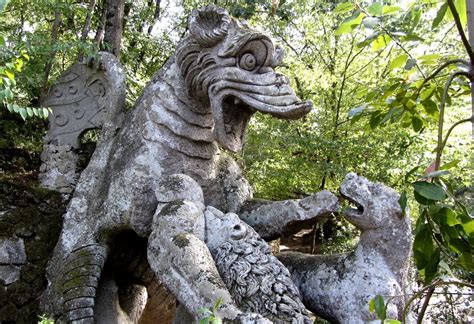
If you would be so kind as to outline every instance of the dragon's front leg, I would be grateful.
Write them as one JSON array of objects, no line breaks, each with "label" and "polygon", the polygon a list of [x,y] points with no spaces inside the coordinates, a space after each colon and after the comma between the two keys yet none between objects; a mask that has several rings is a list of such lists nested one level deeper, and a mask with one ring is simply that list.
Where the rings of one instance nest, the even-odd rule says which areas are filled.
[{"label": "dragon's front leg", "polygon": [[200,308],[213,306],[217,300],[221,299],[221,307],[215,312],[218,316],[226,320],[232,320],[236,323],[269,323],[264,318],[257,314],[243,312],[239,310],[233,298],[221,278],[211,254],[205,242],[205,225],[203,195],[200,186],[190,178],[184,175],[173,175],[162,182],[156,193],[159,204],[153,220],[153,229],[148,242],[148,259],[150,266],[160,280],[174,295],[185,308],[196,318]]},{"label": "dragon's front leg", "polygon": [[64,312],[68,323],[94,323],[94,308],[96,292],[107,255],[107,249],[105,245],[94,243],[87,245],[82,245],[71,252],[68,256],[64,263],[64,268],[62,280],[62,290],[64,301]]},{"label": "dragon's front leg", "polygon": [[204,226],[203,211],[199,209],[191,202],[183,200],[177,200],[168,204],[157,216],[153,231],[149,238],[148,251],[148,260],[157,277],[194,316],[198,315],[198,310],[203,307],[209,307],[215,303],[217,299],[222,298],[222,306],[218,312],[223,318],[234,319],[241,313],[238,309],[220,276],[210,253],[204,241]]}]

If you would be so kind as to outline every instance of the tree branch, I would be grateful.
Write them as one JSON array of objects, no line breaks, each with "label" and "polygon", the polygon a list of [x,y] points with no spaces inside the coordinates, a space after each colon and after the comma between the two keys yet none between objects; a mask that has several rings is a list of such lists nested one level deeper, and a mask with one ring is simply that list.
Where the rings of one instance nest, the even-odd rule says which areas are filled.
[{"label": "tree branch", "polygon": [[425,298],[424,302],[420,311],[418,315],[417,324],[421,324],[425,313],[430,301],[431,297],[433,294],[436,288],[436,286],[433,286],[429,288]]},{"label": "tree branch", "polygon": [[433,287],[441,286],[446,285],[456,285],[469,287],[474,289],[474,285],[472,284],[459,281],[447,281],[437,280],[429,285],[424,287],[419,291],[415,294],[407,301],[403,310],[402,323],[406,324],[406,320],[410,306],[413,301],[421,296],[425,291],[429,290]]},{"label": "tree branch", "polygon": [[451,11],[457,28],[463,44],[467,52],[469,57],[472,64],[474,64],[474,53],[470,44],[464,32],[462,24],[458,13],[452,0],[447,0],[447,3]]},{"label": "tree branch", "polygon": [[443,150],[451,133],[455,127],[466,122],[470,122],[474,123],[474,115],[469,118],[463,119],[453,124],[449,129],[441,146],[441,151]]},{"label": "tree branch", "polygon": [[420,86],[419,85],[418,92],[419,92],[426,83],[436,77],[443,69],[452,64],[461,63],[465,65],[468,67],[470,66],[469,62],[463,59],[453,59],[448,61],[447,61],[444,63],[439,67],[431,74],[427,77],[426,77]]},{"label": "tree branch", "polygon": [[452,73],[446,83],[445,86],[442,97],[442,101],[440,107],[438,125],[438,138],[436,151],[436,155],[435,166],[434,171],[438,170],[440,165],[442,152],[443,136],[443,128],[445,108],[449,88],[451,84],[455,77],[460,75],[465,76],[470,79],[473,77],[470,73],[463,71],[457,71]]}]

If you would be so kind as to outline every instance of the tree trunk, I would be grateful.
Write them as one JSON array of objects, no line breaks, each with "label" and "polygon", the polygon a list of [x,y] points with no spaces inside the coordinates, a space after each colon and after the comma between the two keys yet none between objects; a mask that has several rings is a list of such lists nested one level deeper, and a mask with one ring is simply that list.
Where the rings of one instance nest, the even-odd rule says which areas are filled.
[{"label": "tree trunk", "polygon": [[156,0],[156,2],[154,14],[153,20],[148,28],[148,35],[151,35],[151,33],[153,29],[154,24],[159,20],[160,16],[160,12],[161,8],[160,9],[161,0]]},{"label": "tree trunk", "polygon": [[125,0],[107,0],[104,4],[106,7],[106,19],[104,37],[104,50],[113,54],[119,59],[120,53],[120,48],[123,30],[123,24],[124,8]]},{"label": "tree trunk", "polygon": [[[90,28],[92,16],[93,16],[94,10],[96,4],[96,0],[91,0],[89,5],[87,14],[86,18],[82,32],[80,40],[82,43],[86,43]],[[78,60],[80,63],[83,59],[83,52],[81,51],[78,56]]]},{"label": "tree trunk", "polygon": [[[56,50],[54,50],[51,54],[46,63],[45,68],[45,72],[42,90],[43,95],[44,93],[45,95],[48,89],[48,83],[49,77],[54,61],[56,54]],[[52,27],[51,36],[51,45],[53,45],[57,42],[59,28],[61,24],[61,13],[59,8],[56,8],[55,13],[55,19]]]},{"label": "tree trunk", "polygon": [[104,37],[104,33],[106,20],[107,4],[107,0],[103,0],[102,2],[101,15],[101,19],[95,35],[94,42],[96,44],[97,48],[102,48],[103,41]]},{"label": "tree trunk", "polygon": [[[474,1],[467,1],[467,9],[468,31],[468,37],[471,48],[473,48],[474,42]],[[474,116],[474,83],[472,79],[471,81],[471,102],[472,116]],[[472,127],[472,137],[474,140],[474,122],[471,123]],[[474,69],[474,62],[471,61],[471,70]]]}]

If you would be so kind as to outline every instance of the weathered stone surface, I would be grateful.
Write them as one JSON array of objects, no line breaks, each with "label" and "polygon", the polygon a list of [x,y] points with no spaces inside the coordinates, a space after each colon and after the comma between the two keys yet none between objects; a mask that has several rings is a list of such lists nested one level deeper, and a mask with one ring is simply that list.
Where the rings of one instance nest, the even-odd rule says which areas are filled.
[{"label": "weathered stone surface", "polygon": [[16,238],[18,239],[0,239],[0,264],[13,265],[20,265],[25,263],[26,261],[25,247],[22,239]]},{"label": "weathered stone surface", "polygon": [[325,190],[300,200],[289,200],[280,202],[262,201],[250,202],[250,209],[247,205],[240,216],[244,221],[250,225],[263,237],[268,240],[277,238],[285,234],[294,233],[309,223],[314,222],[315,219],[323,220],[327,216],[336,211],[339,207],[337,196]]},{"label": "weathered stone surface", "polygon": [[[229,312],[238,314],[242,311],[249,313],[257,313],[277,323],[283,322],[310,323],[306,311],[299,298],[299,293],[291,281],[287,270],[271,253],[269,245],[261,239],[255,231],[232,213],[225,214],[213,207],[207,207],[204,212],[203,197],[200,186],[188,176],[174,175],[163,181],[162,187],[170,188],[167,194],[162,192],[158,195],[171,202],[163,206],[154,218],[154,230],[150,236],[148,257],[151,266],[160,278],[165,278],[165,283],[174,294],[181,297],[182,304],[192,312],[203,305],[211,305],[218,296],[223,298],[225,309],[217,311],[225,318],[229,318]],[[207,270],[201,265],[197,267],[194,259],[206,264]],[[177,261],[169,262],[173,255],[181,256]],[[173,272],[179,272],[181,276],[173,276]],[[202,275],[203,271],[208,271],[207,277]],[[200,291],[200,296],[193,295],[196,291]],[[207,246],[195,238],[205,241]],[[215,261],[218,273],[214,269]],[[184,200],[187,197],[195,200]],[[163,237],[165,230],[168,235]],[[209,251],[214,261],[210,259]]]},{"label": "weathered stone surface", "polygon": [[365,178],[349,172],[340,188],[341,194],[347,199],[358,206],[358,209],[350,208],[343,213],[346,219],[361,230],[360,239],[355,251],[347,254],[335,255],[307,255],[295,252],[281,253],[278,257],[288,268],[292,274],[292,278],[299,288],[306,306],[317,315],[332,321],[347,323],[361,323],[375,319],[376,314],[370,314],[368,308],[369,300],[379,294],[391,301],[386,313],[388,318],[400,318],[404,302],[412,240],[409,215],[403,215],[398,201],[400,196],[392,189],[378,183],[371,183]]},{"label": "weathered stone surface", "polygon": [[[288,79],[272,70],[282,61],[282,50],[274,45],[269,37],[231,18],[224,10],[210,6],[192,12],[189,21],[189,33],[178,46],[176,52],[150,82],[132,110],[122,123],[102,127],[101,139],[86,169],[82,172],[66,214],[60,239],[48,268],[48,277],[51,283],[42,299],[45,312],[67,318],[75,317],[76,310],[64,309],[65,285],[73,292],[72,283],[81,291],[101,289],[98,282],[104,268],[105,260],[93,258],[94,270],[65,282],[65,274],[74,275],[65,263],[85,262],[95,255],[109,256],[114,247],[111,243],[123,230],[133,231],[142,238],[148,238],[148,259],[153,266],[158,278],[177,298],[195,317],[199,307],[212,305],[220,295],[225,300],[220,312],[228,319],[246,318],[236,306],[219,276],[210,252],[204,242],[204,222],[201,216],[205,204],[226,212],[239,212],[245,203],[247,213],[252,216],[251,190],[237,163],[220,148],[240,151],[248,119],[257,111],[288,119],[301,117],[311,109],[311,103],[299,101],[291,88]],[[295,221],[313,220],[323,217],[336,206],[335,197],[323,192],[324,200],[314,197],[307,200],[282,203],[292,206],[292,214],[278,207],[261,208],[253,225],[261,229],[274,223],[272,236],[291,230]],[[167,191],[180,190],[180,185],[187,186],[185,178],[177,183],[162,183],[172,174],[185,174],[202,186],[204,203],[170,202]],[[92,320],[94,311],[93,307],[85,305],[80,314]],[[200,200],[195,192],[187,192],[183,199]],[[177,210],[182,217],[176,217]],[[329,207],[320,204],[330,203]],[[87,257],[80,251],[86,251]]]},{"label": "weathered stone surface", "polygon": [[68,147],[79,148],[80,135],[88,129],[99,128],[106,122],[117,121],[124,107],[125,86],[122,69],[114,56],[108,53],[103,52],[99,54],[98,62],[94,65],[94,61],[90,64],[80,63],[73,65],[60,76],[56,84],[50,88],[48,94],[42,102],[42,106],[51,108],[52,112],[49,116],[49,130],[45,142],[58,146],[58,151],[61,155],[63,148],[68,151]]},{"label": "weathered stone surface", "polygon": [[225,214],[210,206],[205,210],[206,228],[206,242],[217,266],[219,273],[237,305],[242,311],[257,313],[261,315],[275,323],[312,323],[304,306],[301,301],[299,292],[291,280],[288,270],[271,253],[271,248],[250,226],[245,223],[234,213]]},{"label": "weathered stone surface", "polygon": [[20,276],[20,268],[19,266],[11,265],[0,265],[0,284],[7,285],[9,285],[14,282],[18,280]]},{"label": "weathered stone surface", "polygon": [[47,96],[41,103],[43,107],[49,107],[53,110],[49,117],[49,128],[48,133],[44,140],[44,147],[41,155],[42,163],[40,170],[39,180],[43,187],[56,190],[64,194],[71,194],[79,177],[77,165],[80,158],[78,150],[80,146],[80,136],[89,129],[102,128],[114,128],[114,124],[120,124],[124,108],[125,92],[125,81],[123,72],[119,62],[114,56],[108,53],[100,53],[99,58],[100,63],[92,64],[79,63],[72,66],[62,74],[57,83],[49,91]]},{"label": "weathered stone surface", "polygon": [[39,310],[39,299],[47,284],[45,273],[46,264],[58,239],[61,226],[61,217],[65,210],[65,206],[59,193],[40,188],[36,188],[32,185],[26,186],[0,180],[0,238],[2,249],[0,271],[0,322],[33,323],[38,322],[38,315],[43,314]]}]

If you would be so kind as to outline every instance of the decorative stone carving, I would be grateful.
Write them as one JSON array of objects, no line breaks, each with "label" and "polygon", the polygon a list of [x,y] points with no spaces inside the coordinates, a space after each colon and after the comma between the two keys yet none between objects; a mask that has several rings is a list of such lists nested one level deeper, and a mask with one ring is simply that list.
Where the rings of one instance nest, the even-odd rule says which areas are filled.
[{"label": "decorative stone carving", "polygon": [[292,274],[292,279],[299,288],[305,305],[315,314],[328,320],[343,323],[361,323],[376,319],[376,315],[368,313],[369,300],[379,294],[390,302],[387,312],[387,318],[401,318],[404,302],[405,290],[408,286],[409,259],[411,251],[412,239],[409,215],[403,215],[398,201],[400,196],[392,189],[378,183],[371,183],[365,178],[349,172],[340,188],[341,195],[359,207],[349,208],[343,213],[346,219],[361,230],[360,240],[354,252],[338,255],[307,255],[295,252],[281,253],[278,257],[288,268]]},{"label": "decorative stone carving", "polygon": [[72,66],[61,75],[56,85],[52,86],[41,105],[51,108],[52,112],[49,116],[49,128],[48,133],[44,140],[44,148],[41,156],[42,162],[39,179],[43,187],[56,190],[66,194],[71,193],[75,186],[78,176],[76,168],[79,157],[77,151],[80,146],[80,137],[86,130],[101,128],[106,122],[109,128],[115,124],[119,123],[124,108],[125,92],[125,78],[120,64],[114,56],[108,53],[100,53],[99,58],[100,63],[92,64],[79,63]]},{"label": "decorative stone carving", "polygon": [[[181,226],[187,230],[173,234],[178,223],[155,221],[156,227],[152,226],[153,215],[164,215],[156,212],[165,200],[159,194],[168,190],[167,186],[182,186],[181,182],[160,183],[169,175],[181,173],[190,176],[202,187],[205,203],[226,212],[239,212],[245,203],[247,214],[252,215],[251,189],[236,162],[218,147],[237,151],[241,150],[244,131],[249,119],[257,110],[281,118],[299,118],[311,109],[311,103],[300,101],[295,95],[286,77],[274,72],[273,68],[281,63],[282,53],[265,34],[249,29],[229,16],[224,10],[209,6],[192,12],[189,21],[190,34],[184,38],[173,55],[147,86],[135,106],[121,125],[114,125],[119,131],[102,137],[87,167],[82,173],[64,219],[63,230],[48,269],[49,287],[43,297],[43,306],[46,313],[62,316],[62,320],[90,322],[101,314],[94,314],[95,298],[104,264],[112,248],[109,244],[123,229],[133,230],[137,235],[146,238],[153,232],[148,245],[148,257],[163,270],[154,269],[158,279],[169,288],[179,301],[195,317],[199,308],[211,306],[219,296],[223,298],[224,305],[218,312],[223,318],[243,321],[248,317],[239,310],[220,278],[197,222],[202,211],[194,205],[188,209],[190,219]],[[293,222],[325,217],[332,208],[321,208],[319,199],[308,199],[303,205],[293,202],[295,214],[278,217],[279,209],[267,209],[278,214],[268,216],[262,208],[254,225],[263,228],[275,217],[279,220],[277,226],[273,226],[272,236],[290,230]]]},{"label": "decorative stone carving", "polygon": [[247,312],[255,312],[269,319],[274,323],[312,323],[304,306],[300,300],[300,294],[290,278],[290,274],[277,258],[271,255],[271,248],[250,226],[245,223],[234,213],[225,214],[210,206],[205,210],[206,230],[206,242],[213,257],[220,274],[226,286],[240,310]]}]

